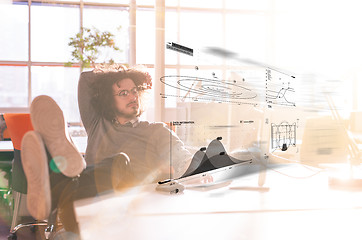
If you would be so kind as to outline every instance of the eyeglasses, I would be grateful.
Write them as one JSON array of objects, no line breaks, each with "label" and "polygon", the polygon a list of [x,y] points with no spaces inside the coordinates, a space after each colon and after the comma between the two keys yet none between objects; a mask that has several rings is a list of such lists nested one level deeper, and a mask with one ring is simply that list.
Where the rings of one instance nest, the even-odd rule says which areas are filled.
[{"label": "eyeglasses", "polygon": [[136,87],[135,87],[130,90],[123,90],[113,96],[117,96],[122,97],[124,98],[129,96],[131,92],[133,96],[138,96],[139,94],[139,89]]}]

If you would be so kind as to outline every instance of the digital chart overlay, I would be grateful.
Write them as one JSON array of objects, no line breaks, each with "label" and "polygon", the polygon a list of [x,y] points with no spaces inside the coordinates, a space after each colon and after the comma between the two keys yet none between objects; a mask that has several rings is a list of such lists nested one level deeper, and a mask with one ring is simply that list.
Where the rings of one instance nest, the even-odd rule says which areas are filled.
[{"label": "digital chart overlay", "polygon": [[239,104],[249,104],[256,105],[258,104],[246,101],[254,99],[258,96],[255,92],[237,83],[237,81],[232,81],[222,80],[215,78],[207,78],[191,76],[186,76],[171,75],[167,76],[164,76],[159,79],[164,84],[170,87],[178,89],[179,93],[176,95],[164,94],[160,94],[162,98],[172,97],[176,97],[184,99],[190,99],[193,101],[200,101],[221,102]]},{"label": "digital chart overlay", "polygon": [[225,149],[222,143],[221,144],[222,137],[218,137],[210,142],[209,147],[204,147],[195,153],[192,159],[190,166],[182,176],[181,178],[205,172],[232,165],[245,162],[250,162],[251,164],[252,159],[240,160],[232,157],[227,154]]},{"label": "digital chart overlay", "polygon": [[271,126],[271,148],[274,150],[279,149],[283,151],[285,151],[291,146],[296,146],[296,131],[297,125],[296,123],[290,124],[288,122],[284,121],[279,124],[276,124],[272,123]]},{"label": "digital chart overlay", "polygon": [[266,69],[266,103],[271,104],[289,106],[295,107],[296,106],[295,101],[295,91],[293,87],[291,87],[291,82],[285,79],[286,78],[290,78],[290,77],[283,74],[280,74],[276,72],[272,72],[270,69]]}]

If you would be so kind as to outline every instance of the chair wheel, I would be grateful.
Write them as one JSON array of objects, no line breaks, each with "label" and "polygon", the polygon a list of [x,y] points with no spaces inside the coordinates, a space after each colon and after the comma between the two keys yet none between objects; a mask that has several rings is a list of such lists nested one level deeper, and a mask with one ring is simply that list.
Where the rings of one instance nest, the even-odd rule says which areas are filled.
[{"label": "chair wheel", "polygon": [[17,238],[17,237],[16,233],[10,233],[7,238],[9,240],[16,240]]}]

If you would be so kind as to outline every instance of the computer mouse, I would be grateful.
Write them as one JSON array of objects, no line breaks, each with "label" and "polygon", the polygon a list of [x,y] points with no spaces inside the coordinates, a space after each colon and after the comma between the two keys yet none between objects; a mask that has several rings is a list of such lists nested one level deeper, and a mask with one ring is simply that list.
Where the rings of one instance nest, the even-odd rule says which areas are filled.
[{"label": "computer mouse", "polygon": [[181,193],[183,192],[185,188],[184,185],[183,185],[176,180],[172,180],[170,179],[165,181],[159,182],[156,188],[157,191],[168,192],[171,194],[176,194]]}]

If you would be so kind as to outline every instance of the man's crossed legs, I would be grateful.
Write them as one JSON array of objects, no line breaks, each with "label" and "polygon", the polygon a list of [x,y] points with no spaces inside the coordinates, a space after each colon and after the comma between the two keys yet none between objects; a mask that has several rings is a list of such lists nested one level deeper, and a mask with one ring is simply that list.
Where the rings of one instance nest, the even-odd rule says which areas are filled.
[{"label": "man's crossed legs", "polygon": [[26,133],[23,139],[22,144],[21,158],[28,185],[28,194],[27,203],[30,214],[36,219],[44,219],[48,218],[54,209],[58,209],[59,217],[66,231],[79,234],[79,229],[75,218],[73,202],[79,199],[93,197],[101,193],[109,191],[117,190],[136,185],[132,180],[132,173],[128,156],[122,153],[102,161],[98,165],[87,166],[82,156],[78,151],[72,142],[67,130],[67,126],[62,111],[53,99],[45,95],[34,98],[30,109],[32,122],[35,130]]}]

